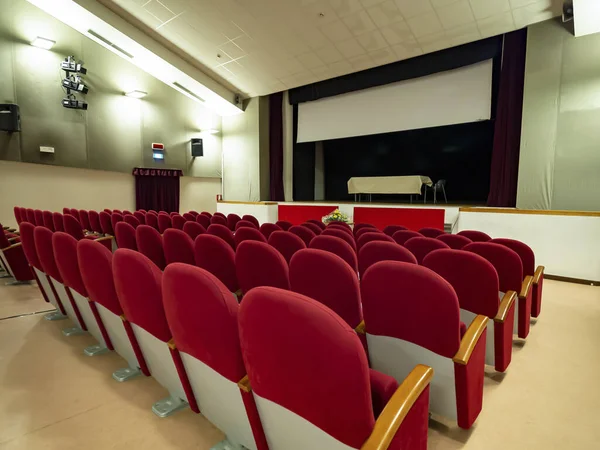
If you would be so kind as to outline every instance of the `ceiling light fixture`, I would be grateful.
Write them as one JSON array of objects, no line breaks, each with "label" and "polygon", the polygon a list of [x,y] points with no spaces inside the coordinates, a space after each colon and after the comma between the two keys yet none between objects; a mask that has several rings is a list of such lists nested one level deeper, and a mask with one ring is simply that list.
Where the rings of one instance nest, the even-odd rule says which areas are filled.
[{"label": "ceiling light fixture", "polygon": [[56,42],[53,40],[37,36],[32,42],[31,40],[31,45],[40,48],[47,50],[49,50],[54,46]]},{"label": "ceiling light fixture", "polygon": [[140,99],[146,96],[147,94],[148,93],[143,91],[137,90],[133,90],[135,91],[131,91],[124,94],[127,96],[133,98]]}]

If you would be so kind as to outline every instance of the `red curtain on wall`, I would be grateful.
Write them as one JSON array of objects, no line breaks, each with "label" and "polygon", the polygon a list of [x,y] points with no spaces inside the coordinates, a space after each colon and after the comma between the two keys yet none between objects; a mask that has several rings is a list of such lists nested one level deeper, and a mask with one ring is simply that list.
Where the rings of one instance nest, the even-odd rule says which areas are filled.
[{"label": "red curtain on wall", "polygon": [[171,169],[134,168],[132,173],[135,177],[136,199],[136,210],[140,209],[171,212],[178,212],[180,200],[180,178],[183,174],[182,170]]},{"label": "red curtain on wall", "polygon": [[269,135],[270,141],[269,145],[270,165],[270,201],[284,201],[283,171],[283,92],[269,95]]},{"label": "red curtain on wall", "polygon": [[504,41],[503,56],[495,124],[490,181],[490,190],[487,202],[487,206],[508,207],[514,207],[516,203],[520,146],[522,113],[527,41],[527,28],[505,34]]}]

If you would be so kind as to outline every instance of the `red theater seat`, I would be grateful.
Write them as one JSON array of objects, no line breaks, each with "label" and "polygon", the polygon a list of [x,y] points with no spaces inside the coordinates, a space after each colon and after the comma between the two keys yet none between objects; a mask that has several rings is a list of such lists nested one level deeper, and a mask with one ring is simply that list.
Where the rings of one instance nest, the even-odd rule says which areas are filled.
[{"label": "red theater seat", "polygon": [[288,265],[285,259],[276,249],[269,245],[261,242],[253,241],[246,241],[241,243],[237,249],[235,258],[237,278],[243,294],[247,293],[253,288],[260,286],[268,286],[277,287],[283,289],[289,289],[289,274]]},{"label": "red theater seat", "polygon": [[[93,210],[90,210],[88,214],[89,216],[90,226],[92,231],[98,234],[102,234],[104,233],[101,226],[100,217],[98,212]],[[55,230],[58,231],[60,230]]]},{"label": "red theater seat", "polygon": [[354,237],[350,234],[338,228],[329,227],[322,232],[322,236],[331,236],[336,237],[343,240],[356,252],[356,243]]},{"label": "red theater seat", "polygon": [[183,230],[183,227],[186,221],[186,219],[182,216],[178,214],[172,216],[172,224],[173,228],[180,230]]},{"label": "red theater seat", "polygon": [[[114,230],[112,226],[111,215],[105,211],[103,211],[99,213],[99,218],[103,234],[108,235],[114,235]],[[59,231],[58,228],[57,231]]]},{"label": "red theater seat", "polygon": [[521,241],[510,239],[501,238],[499,239],[492,239],[490,242],[504,245],[517,253],[521,259],[523,267],[523,279],[526,280],[527,276],[532,277],[532,298],[531,315],[534,317],[538,317],[541,311],[542,293],[544,274],[544,266],[535,266],[535,256],[532,249],[527,245]]},{"label": "red theater seat", "polygon": [[306,221],[306,223],[310,223],[315,225],[319,227],[321,230],[321,231],[325,229],[326,227],[326,226],[322,221],[314,219],[310,219]]},{"label": "red theater seat", "polygon": [[[343,224],[340,222],[332,222],[327,225],[326,229],[339,229],[343,231],[352,236],[354,236],[353,232],[347,224]],[[378,231],[380,230],[375,230]]]},{"label": "red theater seat", "polygon": [[311,242],[309,247],[312,249],[316,249],[326,251],[335,254],[343,260],[350,266],[354,273],[358,273],[358,266],[356,253],[354,249],[344,240],[334,236],[323,235],[315,237]]},{"label": "red theater seat", "polygon": [[313,231],[305,227],[301,226],[294,226],[289,229],[289,233],[290,232],[296,235],[302,239],[307,247],[309,246],[311,241],[316,235]]},{"label": "red theater seat", "polygon": [[[52,292],[38,257],[34,239],[34,232],[35,226],[27,221],[22,221],[19,227],[20,236],[23,250],[39,289],[45,301],[51,303],[56,307],[57,311],[54,315],[57,319],[66,317],[64,310],[55,297]],[[53,314],[49,314],[48,319]]]},{"label": "red theater seat", "polygon": [[200,214],[196,216],[196,222],[203,226],[203,228],[208,229],[211,223],[210,224],[210,219],[208,216],[201,214]]},{"label": "red theater seat", "polygon": [[447,244],[451,249],[460,250],[464,248],[464,247],[469,244],[473,242],[464,236],[456,234],[450,234],[446,233],[441,235],[435,238]]},{"label": "red theater seat", "polygon": [[241,219],[239,215],[232,213],[227,216],[227,224],[228,228],[232,231],[236,231],[236,225]]},{"label": "red theater seat", "polygon": [[89,219],[89,215],[88,211],[84,210],[79,210],[79,220],[82,227],[84,231],[92,232],[90,221]]},{"label": "red theater seat", "polygon": [[441,241],[433,238],[423,237],[416,237],[412,238],[405,242],[404,247],[410,251],[416,257],[418,264],[422,264],[424,258],[431,252],[441,249],[451,249],[448,245]]},{"label": "red theater seat", "polygon": [[212,214],[206,211],[202,211],[200,214],[205,216],[209,218],[209,219],[212,218]]},{"label": "red theater seat", "polygon": [[361,249],[358,256],[359,270],[362,277],[368,268],[380,261],[397,261],[415,264],[417,264],[417,260],[413,254],[407,249],[393,242],[379,241],[373,241],[364,245]]},{"label": "red theater seat", "polygon": [[128,214],[123,217],[123,221],[127,223],[133,227],[134,229],[138,227],[141,223],[134,215]]},{"label": "red theater seat", "polygon": [[512,291],[507,292],[499,302],[498,293],[499,287],[498,276],[492,264],[479,255],[471,252],[455,250],[438,250],[425,257],[423,265],[437,273],[452,285],[457,295],[461,309],[460,315],[462,323],[470,323],[478,315],[483,315],[489,318],[488,322],[486,348],[486,364],[493,366],[500,372],[504,372],[510,363],[512,354],[512,342],[515,308],[516,293]]},{"label": "red theater seat", "polygon": [[200,214],[196,211],[193,210],[189,211],[189,215],[190,213],[194,218],[198,216]]},{"label": "red theater seat", "polygon": [[43,216],[43,223],[45,227],[52,231],[55,231],[52,212],[46,210],[42,212]]},{"label": "red theater seat", "polygon": [[231,247],[235,252],[236,245],[233,233],[224,225],[213,224],[208,227],[207,232],[209,234],[214,235],[222,239],[231,246]]},{"label": "red theater seat", "polygon": [[163,246],[166,263],[167,265],[178,262],[193,265],[195,264],[194,257],[193,241],[186,233],[181,230],[175,229],[167,229],[163,235]]},{"label": "red theater seat", "polygon": [[355,224],[353,229],[354,235],[360,230],[365,228],[368,229],[375,230],[379,230],[374,225],[367,223],[357,223],[359,224]]},{"label": "red theater seat", "polygon": [[230,446],[267,450],[268,448],[256,406],[248,383],[240,346],[238,328],[238,303],[226,286],[210,273],[200,268],[179,264],[174,264],[166,268],[163,279],[163,293],[165,313],[173,336],[173,343],[185,367],[194,397],[203,416],[223,432]]},{"label": "red theater seat", "polygon": [[404,231],[409,230],[405,227],[400,225],[387,225],[383,230],[384,233],[391,237],[398,231]]},{"label": "red theater seat", "polygon": [[381,233],[383,232],[376,228],[364,228],[364,227],[354,232],[356,233],[354,233],[355,240],[358,240],[363,234],[370,233]]},{"label": "red theater seat", "polygon": [[153,228],[147,225],[140,225],[136,230],[136,242],[138,251],[147,257],[162,270],[166,267],[166,262],[163,247],[163,239],[159,232]]},{"label": "red theater seat", "polygon": [[165,213],[159,213],[157,221],[158,221],[158,231],[162,234],[168,229],[172,227],[172,221],[171,216]]},{"label": "red theater seat", "polygon": [[214,224],[221,225],[227,227],[227,219],[221,215],[214,214],[210,220],[211,225]]},{"label": "red theater seat", "polygon": [[276,231],[282,231],[282,228],[275,224],[269,223],[265,223],[261,225],[260,230],[264,237],[268,240],[271,234]]},{"label": "red theater seat", "polygon": [[258,229],[252,222],[245,220],[241,219],[243,220],[238,221],[235,226],[235,231],[239,230],[238,229],[246,227],[247,228]]},{"label": "red theater seat", "polygon": [[194,243],[195,264],[199,267],[209,272],[219,279],[230,291],[240,295],[235,264],[235,253],[231,247],[223,240],[216,236],[204,234],[197,237]]},{"label": "red theater seat", "polygon": [[24,220],[21,216],[21,208],[17,206],[16,205],[13,209],[14,215],[18,226]]},{"label": "red theater seat", "polygon": [[335,221],[331,221],[327,223],[328,228],[330,226],[339,226],[345,228],[351,232],[352,232],[351,226],[346,223],[347,222]]},{"label": "red theater seat", "polygon": [[245,241],[250,240],[267,243],[267,240],[262,233],[258,230],[254,228],[242,227],[237,230],[234,236],[234,239],[236,243],[236,249],[241,242]]},{"label": "red theater seat", "polygon": [[513,291],[518,293],[518,299],[515,317],[515,329],[518,329],[518,336],[524,340],[528,335],[530,328],[530,321],[532,298],[532,277],[529,276],[523,281],[523,272],[521,259],[517,253],[506,246],[495,243],[483,242],[475,242],[466,246],[463,250],[475,253],[481,256],[490,262],[495,268],[499,278],[499,297],[503,298],[505,293]]},{"label": "red theater seat", "polygon": [[149,211],[146,215],[146,225],[147,225],[153,228],[158,231],[159,230],[158,223],[158,216],[155,212]]},{"label": "red theater seat", "polygon": [[436,238],[441,235],[445,234],[445,231],[434,228],[425,227],[420,229],[419,232],[421,234],[425,237],[432,238]]},{"label": "red theater seat", "polygon": [[198,223],[194,221],[189,221],[184,224],[183,231],[189,235],[192,240],[196,240],[195,239],[198,235],[206,233],[206,229],[201,225]]},{"label": "red theater seat", "polygon": [[136,235],[135,228],[131,225],[125,221],[121,221],[116,224],[115,236],[118,249],[119,248],[125,248],[137,251]]},{"label": "red theater seat", "polygon": [[25,255],[22,242],[10,243],[7,236],[2,232],[0,232],[0,259],[8,274],[15,278],[16,281],[21,282],[25,282],[33,280],[34,276]]},{"label": "red theater seat", "polygon": [[88,298],[94,304],[107,335],[106,343],[111,345],[116,352],[127,361],[128,367],[114,372],[112,377],[119,381],[124,381],[141,373],[147,376],[150,375],[130,322],[125,318],[123,310],[116,293],[112,269],[113,259],[113,254],[103,246],[93,241],[85,240],[77,242],[77,259],[83,283],[88,294]]},{"label": "red theater seat", "polygon": [[85,235],[81,226],[78,220],[74,216],[70,215],[64,215],[63,217],[64,231],[69,234],[77,240],[88,239],[95,240],[105,246],[110,250],[112,249],[113,239],[111,236],[106,237],[100,237],[93,235]]},{"label": "red theater seat", "polygon": [[185,219],[186,222],[191,221],[195,221],[195,216],[188,212],[189,213],[185,213],[181,216]]},{"label": "red theater seat", "polygon": [[257,229],[261,228],[260,227],[260,224],[257,218],[252,215],[243,215],[242,218],[242,220],[248,221],[252,223],[255,227]]},{"label": "red theater seat", "polygon": [[369,232],[362,235],[357,239],[357,247],[358,253],[360,253],[361,248],[368,243],[374,241],[381,241],[394,243],[393,239],[387,235],[379,231],[377,232]]},{"label": "red theater seat", "polygon": [[487,242],[491,240],[491,237],[485,233],[480,231],[474,230],[464,230],[460,232],[459,231],[458,235],[463,236],[469,239],[474,242]]},{"label": "red theater seat", "polygon": [[113,273],[117,295],[122,306],[125,316],[131,325],[149,371],[153,378],[169,392],[169,397],[154,404],[151,410],[163,418],[186,407],[188,402],[193,411],[199,412],[180,354],[170,344],[172,334],[166,319],[162,298],[162,272],[153,262],[140,253],[125,249],[120,249],[115,252],[113,263]]},{"label": "red theater seat", "polygon": [[414,231],[408,230],[399,230],[394,233],[392,237],[394,241],[400,245],[404,245],[406,241],[407,241],[412,238],[417,237],[422,237],[424,236],[419,233]]},{"label": "red theater seat", "polygon": [[291,222],[287,221],[280,221],[282,220],[276,222],[276,224],[284,231],[288,231],[293,225]]},{"label": "red theater seat", "polygon": [[34,213],[35,225],[40,226],[44,226],[44,222],[43,213],[41,210],[37,209],[33,211],[35,212]]},{"label": "red theater seat", "polygon": [[145,217],[146,213],[141,211],[135,211],[133,214],[140,224],[145,224]]},{"label": "red theater seat", "polygon": [[122,213],[123,216],[128,215],[132,215],[133,213],[131,211],[127,210],[123,210]]},{"label": "red theater seat", "polygon": [[27,208],[26,211],[26,218],[28,222],[35,226],[36,224],[35,214],[33,209],[29,208]]},{"label": "red theater seat", "polygon": [[361,279],[361,291],[371,367],[402,381],[416,364],[427,364],[433,368],[434,376],[431,385],[430,412],[458,421],[459,428],[470,429],[482,409],[485,359],[487,316],[477,316],[461,339],[460,309],[458,299],[451,285],[441,277],[427,268],[413,264],[393,261],[382,261],[369,268]]},{"label": "red theater seat", "polygon": [[276,231],[271,234],[268,241],[269,245],[277,249],[287,262],[289,263],[294,253],[302,249],[306,248],[306,245],[302,239],[293,233],[286,231]]},{"label": "red theater seat", "polygon": [[303,226],[307,228],[313,232],[316,236],[320,235],[322,232],[322,228],[312,223],[307,222],[300,225]]},{"label": "red theater seat", "polygon": [[400,386],[393,379],[370,369],[367,357],[358,338],[347,323],[322,304],[303,295],[268,287],[261,287],[250,292],[242,303],[239,315],[240,338],[245,364],[254,396],[270,448],[275,449],[297,449],[382,449],[400,449],[423,450],[427,449],[427,434],[430,368],[418,365]]},{"label": "red theater seat", "polygon": [[219,216],[226,219],[227,218],[225,214],[222,213],[217,211],[217,212],[214,213],[213,216]]},{"label": "red theater seat", "polygon": [[115,212],[114,211],[111,215],[111,225],[113,230],[117,229],[116,228],[116,224],[119,222],[124,220],[122,214]]}]

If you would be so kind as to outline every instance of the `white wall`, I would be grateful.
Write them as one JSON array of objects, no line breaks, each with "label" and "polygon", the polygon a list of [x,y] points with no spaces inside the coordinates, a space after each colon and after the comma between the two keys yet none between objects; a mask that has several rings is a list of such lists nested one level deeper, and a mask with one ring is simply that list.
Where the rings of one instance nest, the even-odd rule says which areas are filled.
[{"label": "white wall", "polygon": [[221,180],[214,178],[206,178],[180,177],[180,214],[192,210],[199,212],[206,211],[213,213],[217,210],[216,196],[221,193]]}]

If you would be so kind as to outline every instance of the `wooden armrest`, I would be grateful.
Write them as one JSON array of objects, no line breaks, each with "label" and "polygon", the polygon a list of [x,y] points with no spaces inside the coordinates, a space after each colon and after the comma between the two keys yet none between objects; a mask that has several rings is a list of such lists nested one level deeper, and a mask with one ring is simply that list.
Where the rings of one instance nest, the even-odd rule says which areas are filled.
[{"label": "wooden armrest", "polygon": [[470,358],[478,342],[480,337],[486,329],[488,321],[488,317],[481,315],[477,315],[472,322],[463,337],[458,351],[453,358],[453,362],[463,365],[468,364]]},{"label": "wooden armrest", "polygon": [[359,334],[365,335],[366,333],[365,321],[364,320],[355,328],[355,332]]},{"label": "wooden armrest", "polygon": [[18,243],[13,244],[8,247],[1,249],[2,252],[10,250],[10,249],[18,247],[22,245],[22,242],[18,242]]},{"label": "wooden armrest", "polygon": [[249,380],[248,375],[245,375],[238,383],[238,387],[243,391],[247,393],[250,393],[252,390]]},{"label": "wooden armrest", "polygon": [[369,437],[361,447],[361,450],[387,450],[398,430],[414,404],[423,392],[428,386],[433,376],[433,368],[423,365],[417,365],[405,379],[393,395],[377,419],[371,435]]},{"label": "wooden armrest", "polygon": [[538,266],[534,274],[533,279],[533,284],[539,284],[540,278],[543,276],[545,268],[544,266]]},{"label": "wooden armrest", "polygon": [[516,301],[517,295],[515,291],[507,291],[504,295],[500,303],[497,314],[494,318],[494,321],[500,323],[504,323],[507,314],[514,302]]},{"label": "wooden armrest", "polygon": [[519,298],[526,298],[532,286],[533,281],[533,277],[528,275],[525,278],[522,285],[521,291],[519,294]]},{"label": "wooden armrest", "polygon": [[112,240],[113,238],[113,236],[107,236],[103,237],[100,237],[96,239],[93,240],[96,242],[100,242],[108,240]]},{"label": "wooden armrest", "polygon": [[177,348],[173,338],[172,339],[171,338],[167,344],[170,349],[175,350]]}]

